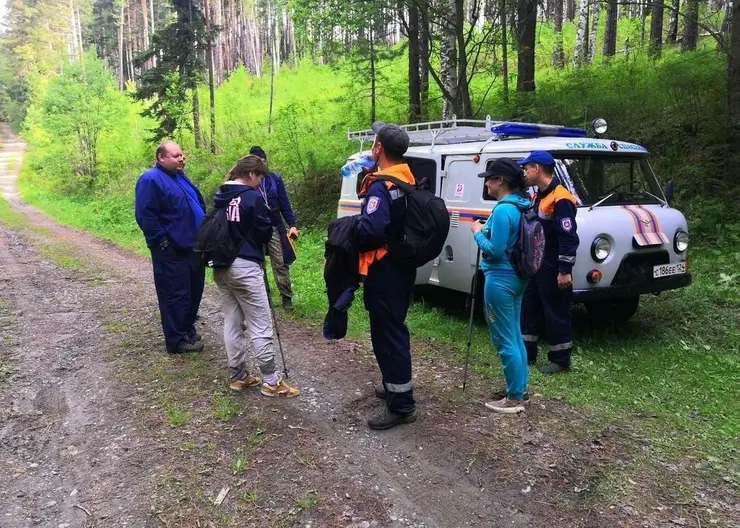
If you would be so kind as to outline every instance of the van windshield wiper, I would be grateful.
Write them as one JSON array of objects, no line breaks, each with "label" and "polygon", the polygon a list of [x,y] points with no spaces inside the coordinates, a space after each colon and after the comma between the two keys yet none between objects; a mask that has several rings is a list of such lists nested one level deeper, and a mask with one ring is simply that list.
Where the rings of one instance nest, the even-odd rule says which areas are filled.
[{"label": "van windshield wiper", "polygon": [[589,208],[589,211],[593,210],[596,206],[597,207],[606,201],[610,198],[616,194],[613,192],[605,196],[595,203]]}]

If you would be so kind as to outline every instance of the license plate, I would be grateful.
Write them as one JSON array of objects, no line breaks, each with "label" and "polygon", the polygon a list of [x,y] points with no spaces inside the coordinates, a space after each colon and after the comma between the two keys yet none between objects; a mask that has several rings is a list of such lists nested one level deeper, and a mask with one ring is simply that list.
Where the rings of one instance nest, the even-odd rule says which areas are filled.
[{"label": "license plate", "polygon": [[686,272],[686,261],[670,264],[659,265],[653,267],[653,278],[660,278],[669,276],[685,274]]}]

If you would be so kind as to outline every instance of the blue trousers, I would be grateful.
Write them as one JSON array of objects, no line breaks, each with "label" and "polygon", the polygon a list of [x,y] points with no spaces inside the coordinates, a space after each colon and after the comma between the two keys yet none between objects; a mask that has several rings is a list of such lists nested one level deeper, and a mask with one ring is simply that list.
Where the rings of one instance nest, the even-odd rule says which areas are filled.
[{"label": "blue trousers", "polygon": [[181,340],[194,337],[195,333],[194,325],[204,289],[205,268],[196,263],[194,254],[191,250],[183,251],[175,249],[171,245],[164,249],[157,246],[150,248],[152,256],[154,278],[166,347],[168,352],[175,352]]},{"label": "blue trousers", "polygon": [[410,337],[405,321],[411,298],[417,270],[400,268],[386,257],[370,266],[364,285],[364,304],[369,314],[371,338],[374,353],[380,369],[387,396],[386,402],[389,410],[395,413],[406,413],[415,410],[412,383],[412,367],[410,349]]},{"label": "blue trousers", "polygon": [[527,282],[518,277],[514,271],[493,270],[486,273],[484,291],[485,311],[491,340],[500,355],[508,398],[514,400],[521,400],[527,388],[528,376],[527,354],[521,331],[520,321],[523,293]]},{"label": "blue trousers", "polygon": [[572,288],[564,289],[559,289],[557,285],[557,268],[544,263],[536,275],[530,279],[525,291],[523,299],[523,314],[521,322],[521,326],[529,359],[533,364],[537,359],[539,339],[543,336],[549,345],[548,361],[570,368],[573,344],[571,311]]}]

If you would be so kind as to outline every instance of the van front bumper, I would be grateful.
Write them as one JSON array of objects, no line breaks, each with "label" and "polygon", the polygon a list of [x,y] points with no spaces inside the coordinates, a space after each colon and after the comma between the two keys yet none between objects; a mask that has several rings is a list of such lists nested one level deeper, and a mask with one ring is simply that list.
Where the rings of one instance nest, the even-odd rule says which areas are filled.
[{"label": "van front bumper", "polygon": [[687,272],[686,274],[651,280],[649,283],[600,287],[582,290],[573,290],[573,302],[588,302],[606,299],[632,297],[645,294],[657,294],[663,291],[673,290],[685,287],[690,285],[692,281],[691,274]]}]

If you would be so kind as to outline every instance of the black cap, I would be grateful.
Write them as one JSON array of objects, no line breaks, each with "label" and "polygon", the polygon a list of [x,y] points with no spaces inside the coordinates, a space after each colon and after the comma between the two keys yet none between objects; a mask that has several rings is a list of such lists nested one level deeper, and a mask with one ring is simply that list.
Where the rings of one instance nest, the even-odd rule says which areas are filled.
[{"label": "black cap", "polygon": [[380,121],[375,121],[372,126],[372,129],[375,133],[378,141],[389,154],[398,158],[402,157],[406,152],[409,146],[409,137],[405,130],[394,124],[386,124]]},{"label": "black cap", "polygon": [[500,176],[509,179],[516,179],[523,175],[523,169],[515,162],[509,158],[499,158],[487,167],[485,172],[478,174],[478,177],[483,178],[496,177]]},{"label": "black cap", "polygon": [[267,156],[264,150],[259,146],[254,146],[249,150],[250,155],[255,155],[261,158],[266,161],[267,157]]}]

